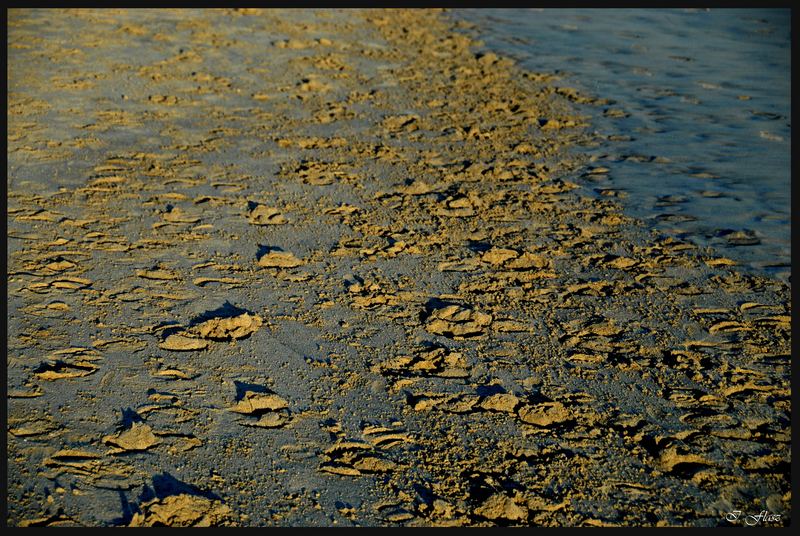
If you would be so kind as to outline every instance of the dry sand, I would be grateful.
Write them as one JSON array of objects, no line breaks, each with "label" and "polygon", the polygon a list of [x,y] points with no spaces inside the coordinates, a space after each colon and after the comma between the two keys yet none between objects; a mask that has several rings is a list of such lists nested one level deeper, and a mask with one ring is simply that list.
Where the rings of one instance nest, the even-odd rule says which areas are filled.
[{"label": "dry sand", "polygon": [[740,274],[727,260],[683,242],[657,235],[623,214],[615,201],[582,195],[579,176],[605,172],[580,154],[592,140],[571,102],[596,100],[480,49],[465,24],[456,25],[438,11],[242,11],[10,10],[8,44],[8,524],[13,525],[720,525],[729,510],[771,511],[788,524],[790,496],[790,289],[780,281]]}]

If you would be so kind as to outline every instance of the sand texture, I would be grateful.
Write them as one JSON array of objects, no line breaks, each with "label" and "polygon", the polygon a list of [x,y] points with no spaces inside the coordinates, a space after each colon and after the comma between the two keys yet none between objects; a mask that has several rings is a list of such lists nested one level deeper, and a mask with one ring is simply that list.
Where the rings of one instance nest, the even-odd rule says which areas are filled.
[{"label": "sand texture", "polygon": [[572,106],[601,99],[561,87],[553,75],[522,71],[512,61],[482,50],[469,27],[436,10],[22,10],[8,11],[8,521],[10,525],[258,526],[721,525],[726,511],[769,511],[790,518],[790,287],[778,280],[741,273],[713,251],[655,233],[625,214],[616,199],[585,196],[579,177],[597,168],[580,150],[593,141],[590,125]]}]

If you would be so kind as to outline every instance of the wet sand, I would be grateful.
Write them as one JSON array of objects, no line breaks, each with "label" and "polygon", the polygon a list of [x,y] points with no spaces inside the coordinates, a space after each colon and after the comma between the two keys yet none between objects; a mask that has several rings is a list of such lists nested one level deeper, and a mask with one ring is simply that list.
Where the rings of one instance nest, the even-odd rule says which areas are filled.
[{"label": "wet sand", "polygon": [[600,95],[609,102],[602,106],[576,104],[580,113],[588,114],[597,145],[585,150],[610,172],[593,178],[595,196],[610,196],[621,202],[627,214],[670,236],[702,246],[710,245],[720,254],[737,262],[739,270],[790,281],[791,269],[790,213],[791,158],[790,18],[787,11],[763,9],[531,9],[500,9],[454,10],[451,15],[479,25],[479,36],[491,50],[512,56],[522,67],[558,75],[555,83]]},{"label": "wet sand", "polygon": [[776,279],[741,273],[728,259],[654,232],[625,214],[615,200],[583,194],[579,177],[608,172],[580,151],[593,143],[586,119],[575,112],[575,102],[601,102],[477,48],[465,25],[437,11],[289,11],[248,9],[182,12],[171,10],[9,10],[8,187],[8,525],[38,525],[437,525],[725,525],[725,513],[769,511],[790,522],[790,287]]}]

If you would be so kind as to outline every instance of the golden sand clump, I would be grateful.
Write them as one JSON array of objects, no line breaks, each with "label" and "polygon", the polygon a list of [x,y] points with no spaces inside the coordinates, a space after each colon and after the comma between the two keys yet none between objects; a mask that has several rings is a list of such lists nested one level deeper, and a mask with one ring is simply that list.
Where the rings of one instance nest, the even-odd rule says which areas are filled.
[{"label": "golden sand clump", "polygon": [[212,318],[180,332],[171,334],[164,339],[158,346],[163,349],[174,351],[197,351],[209,347],[211,341],[241,339],[249,336],[258,330],[263,324],[262,317],[244,312],[237,316]]},{"label": "golden sand clump", "polygon": [[455,338],[463,338],[484,335],[486,327],[492,323],[492,316],[469,308],[454,304],[433,310],[426,324],[426,328],[429,332]]},{"label": "golden sand clump", "polygon": [[128,525],[134,527],[154,527],[158,526],[179,527],[206,527],[229,524],[232,512],[230,508],[219,501],[188,494],[179,494],[149,501],[140,505],[142,512],[136,512]]},{"label": "golden sand clump", "polygon": [[239,339],[249,336],[260,328],[263,322],[260,316],[247,313],[242,314],[234,317],[222,318],[213,318],[199,324],[193,328],[192,332],[197,334],[199,337],[209,339]]},{"label": "golden sand clump", "polygon": [[273,250],[260,257],[258,261],[259,266],[271,268],[291,268],[301,266],[305,262],[298,258],[291,252]]}]

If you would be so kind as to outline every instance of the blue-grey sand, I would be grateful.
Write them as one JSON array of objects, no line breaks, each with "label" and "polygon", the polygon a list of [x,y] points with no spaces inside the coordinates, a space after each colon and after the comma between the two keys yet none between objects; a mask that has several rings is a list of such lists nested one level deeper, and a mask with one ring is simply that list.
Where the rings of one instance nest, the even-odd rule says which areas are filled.
[{"label": "blue-grey sand", "polygon": [[768,512],[759,522],[773,527],[790,524],[790,278],[754,271],[710,245],[665,232],[626,211],[619,196],[595,194],[611,168],[597,159],[598,131],[584,107],[608,108],[606,97],[566,85],[562,77],[529,69],[478,42],[475,25],[447,11],[435,10],[246,10],[13,9],[8,11],[7,525],[23,526],[742,526],[745,516]]}]

